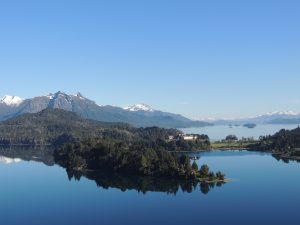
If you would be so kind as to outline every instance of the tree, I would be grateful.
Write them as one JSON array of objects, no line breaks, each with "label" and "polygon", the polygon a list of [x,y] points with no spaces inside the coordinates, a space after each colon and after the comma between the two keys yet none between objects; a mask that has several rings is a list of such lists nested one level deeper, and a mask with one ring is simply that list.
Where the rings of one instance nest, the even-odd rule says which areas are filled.
[{"label": "tree", "polygon": [[208,177],[210,171],[208,166],[205,164],[206,165],[202,165],[201,168],[199,172],[200,172],[200,176],[204,177]]},{"label": "tree", "polygon": [[227,136],[226,136],[225,140],[228,141],[237,141],[238,139],[236,135],[229,135]]},{"label": "tree", "polygon": [[195,160],[192,165],[192,169],[196,171],[198,171],[198,166]]},{"label": "tree", "polygon": [[224,174],[219,171],[216,173],[216,177],[220,180],[224,180],[225,176],[225,174]]}]

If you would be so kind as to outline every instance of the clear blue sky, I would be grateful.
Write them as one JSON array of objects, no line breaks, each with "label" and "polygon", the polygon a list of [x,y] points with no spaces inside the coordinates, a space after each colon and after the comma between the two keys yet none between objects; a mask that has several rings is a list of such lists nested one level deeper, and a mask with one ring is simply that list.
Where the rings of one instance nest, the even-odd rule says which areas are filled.
[{"label": "clear blue sky", "polygon": [[300,112],[300,2],[285,0],[218,1],[166,0],[145,0],[69,1],[65,0],[31,1],[2,0],[0,6],[0,95],[9,94],[24,97],[31,97],[61,90],[70,93],[78,91],[101,104],[124,105],[143,102],[162,110],[180,113],[190,117],[225,116],[247,116],[275,110],[292,110]]}]

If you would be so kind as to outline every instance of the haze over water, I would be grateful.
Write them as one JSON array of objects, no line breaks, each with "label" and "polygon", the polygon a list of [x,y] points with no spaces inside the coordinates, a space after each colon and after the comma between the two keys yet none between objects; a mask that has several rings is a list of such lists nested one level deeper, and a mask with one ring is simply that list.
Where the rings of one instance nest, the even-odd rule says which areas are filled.
[{"label": "haze over water", "polygon": [[290,130],[298,127],[299,125],[294,124],[290,125],[286,125],[284,124],[280,125],[266,124],[260,124],[253,128],[248,128],[241,126],[234,126],[231,128],[227,125],[219,125],[211,126],[196,128],[188,128],[180,129],[185,133],[206,134],[210,137],[210,140],[215,141],[225,139],[226,136],[231,134],[236,135],[239,139],[243,137],[247,138],[250,137],[257,139],[261,136],[270,135],[272,135],[282,129],[286,129]]}]

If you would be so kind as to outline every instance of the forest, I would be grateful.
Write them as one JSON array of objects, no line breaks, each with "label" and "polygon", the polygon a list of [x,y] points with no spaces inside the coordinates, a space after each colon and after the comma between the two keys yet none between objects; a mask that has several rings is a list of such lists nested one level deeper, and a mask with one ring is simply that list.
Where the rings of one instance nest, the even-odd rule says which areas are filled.
[{"label": "forest", "polygon": [[300,129],[298,126],[298,128],[291,130],[287,130],[283,129],[273,135],[264,136],[260,137],[259,141],[255,144],[249,145],[250,150],[266,151],[271,152],[278,158],[287,159],[292,159],[299,160],[300,158]]}]

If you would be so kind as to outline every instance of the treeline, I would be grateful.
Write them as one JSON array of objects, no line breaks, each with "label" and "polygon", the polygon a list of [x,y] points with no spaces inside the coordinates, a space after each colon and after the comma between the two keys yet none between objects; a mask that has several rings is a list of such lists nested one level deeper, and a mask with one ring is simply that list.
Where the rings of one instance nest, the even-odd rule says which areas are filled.
[{"label": "treeline", "polygon": [[80,142],[74,142],[66,144],[54,152],[55,160],[64,167],[67,168],[77,170],[106,170],[124,173],[144,175],[191,178],[194,172],[191,167],[189,158],[186,156],[178,157],[162,148],[149,148],[148,145],[142,142],[138,143],[130,144],[109,138],[102,139],[90,139]]}]

